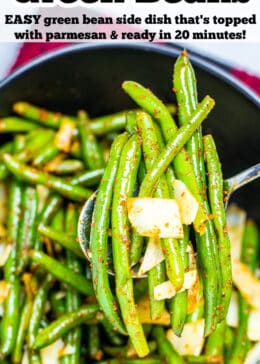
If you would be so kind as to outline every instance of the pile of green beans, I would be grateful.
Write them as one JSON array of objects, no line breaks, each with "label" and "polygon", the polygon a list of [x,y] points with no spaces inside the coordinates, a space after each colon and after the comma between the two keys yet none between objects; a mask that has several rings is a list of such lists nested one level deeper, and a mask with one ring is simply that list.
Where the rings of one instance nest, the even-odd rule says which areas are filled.
[{"label": "pile of green beans", "polygon": [[[10,253],[0,270],[1,280],[8,293],[0,301],[2,309],[0,324],[0,363],[14,363],[43,364],[43,350],[61,339],[62,347],[59,351],[59,364],[98,363],[102,364],[217,363],[242,364],[251,345],[246,333],[250,307],[239,294],[239,329],[233,330],[225,323],[232,291],[232,275],[229,238],[227,231],[221,165],[212,135],[202,135],[201,125],[214,107],[215,101],[207,95],[198,103],[196,77],[185,50],[176,61],[173,74],[173,88],[177,105],[165,104],[148,89],[134,81],[125,81],[121,88],[137,105],[137,109],[121,111],[114,114],[92,118],[84,110],[73,116],[50,111],[22,101],[13,104],[14,114],[0,120],[0,189],[5,191],[6,204],[0,217],[0,245],[7,249],[11,246]],[[132,196],[174,199],[174,178],[181,180],[198,202],[198,211],[192,226],[184,226],[184,239],[167,238],[159,239],[166,259],[148,271],[147,276],[136,279],[134,272],[142,260],[149,240],[139,235],[129,222],[126,201]],[[204,344],[199,355],[181,355],[168,339],[168,329],[181,338],[187,324],[204,318]],[[258,235],[256,225],[249,220],[246,224],[241,259],[255,273],[258,260]],[[91,197],[95,190],[97,194],[86,231],[90,231],[87,260],[79,245],[77,230],[80,210],[87,199]],[[182,290],[185,274],[190,268],[189,253],[194,252],[195,265],[198,272],[198,304],[191,309],[188,290]],[[154,296],[154,287],[168,279],[177,291],[173,298],[157,301]],[[143,317],[140,308],[142,301],[149,302],[148,319]]]}]

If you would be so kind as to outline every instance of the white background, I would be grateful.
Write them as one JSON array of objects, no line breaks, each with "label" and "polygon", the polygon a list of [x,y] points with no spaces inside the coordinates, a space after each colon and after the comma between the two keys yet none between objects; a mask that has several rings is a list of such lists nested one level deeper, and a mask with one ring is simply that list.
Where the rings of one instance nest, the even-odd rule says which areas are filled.
[{"label": "white background", "polygon": [[[189,16],[193,14],[199,14],[210,15],[215,14],[221,16],[241,16],[253,14],[257,14],[258,25],[248,27],[247,33],[249,38],[254,41],[227,41],[221,42],[209,41],[185,43],[185,46],[217,59],[255,74],[260,75],[260,29],[259,24],[260,8],[260,4],[259,0],[251,0],[246,4],[195,4],[191,5],[184,2],[177,4],[168,4],[163,0],[159,0],[158,3],[149,4],[149,11],[157,14],[164,13],[172,15],[180,13]],[[9,1],[1,4],[0,15],[0,78],[3,78],[15,58],[21,44],[7,42],[10,38],[11,31],[13,26],[3,24],[4,14],[25,14],[42,13],[51,15],[57,13],[57,8],[40,9],[35,6],[33,8],[24,4],[19,6],[15,5],[15,0]],[[99,6],[95,5],[90,8],[83,9],[90,16],[94,14],[120,15],[125,13],[128,14],[134,13],[140,15],[147,14],[147,9],[148,5],[142,6],[133,5],[133,0],[126,0],[125,4],[103,4]],[[82,8],[65,9],[59,6],[58,11],[59,16],[70,14],[73,9],[73,15],[78,12],[82,12]],[[29,26],[23,26],[19,25],[19,31],[25,30]],[[238,27],[231,30],[237,31]],[[187,27],[191,29],[192,25]]]}]

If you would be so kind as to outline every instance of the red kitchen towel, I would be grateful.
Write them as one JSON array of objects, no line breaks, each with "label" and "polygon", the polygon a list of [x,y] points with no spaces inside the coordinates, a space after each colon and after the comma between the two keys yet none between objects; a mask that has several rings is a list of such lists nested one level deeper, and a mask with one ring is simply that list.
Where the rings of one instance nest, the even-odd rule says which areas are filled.
[{"label": "red kitchen towel", "polygon": [[[70,45],[69,43],[48,43],[37,42],[33,43],[24,43],[20,50],[17,58],[10,71],[11,72],[18,67],[26,63],[32,59],[45,53],[50,52],[59,48],[64,47]],[[260,96],[260,77],[256,76],[245,71],[234,68],[230,69],[231,74],[247,85],[247,86],[253,90]]]}]

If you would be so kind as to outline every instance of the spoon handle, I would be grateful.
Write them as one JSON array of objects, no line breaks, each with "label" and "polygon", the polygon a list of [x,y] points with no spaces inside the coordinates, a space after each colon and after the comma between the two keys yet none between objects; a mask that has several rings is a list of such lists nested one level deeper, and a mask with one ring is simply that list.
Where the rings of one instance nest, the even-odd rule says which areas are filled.
[{"label": "spoon handle", "polygon": [[227,194],[228,199],[233,192],[246,184],[251,182],[256,179],[260,177],[260,163],[255,164],[257,165],[252,166],[245,170],[228,179],[224,181],[224,189],[225,189],[227,193]]}]

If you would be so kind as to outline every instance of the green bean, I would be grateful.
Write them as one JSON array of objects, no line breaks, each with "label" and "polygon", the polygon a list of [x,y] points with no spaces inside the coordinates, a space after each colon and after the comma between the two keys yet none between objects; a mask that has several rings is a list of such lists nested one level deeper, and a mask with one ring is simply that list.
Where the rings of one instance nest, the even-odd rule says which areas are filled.
[{"label": "green bean", "polygon": [[[108,355],[115,358],[122,359],[127,358],[131,353],[131,357],[134,350],[130,342],[129,344],[125,346],[115,347],[108,346],[104,346],[104,352]],[[149,341],[148,344],[150,351],[150,353],[154,353],[157,349],[157,345],[155,341]]]},{"label": "green bean", "polygon": [[104,162],[100,148],[94,135],[90,133],[89,126],[90,124],[86,114],[82,110],[79,114],[79,122],[78,124],[80,136],[83,159],[87,168],[91,170],[95,170],[104,167]]},{"label": "green bean", "polygon": [[92,263],[91,267],[92,271],[92,277],[95,293],[101,309],[111,324],[119,333],[127,334],[115,308],[116,307],[115,300],[111,291],[107,269],[108,241],[108,231],[110,220],[110,210],[111,205],[113,188],[115,181],[116,174],[122,149],[128,138],[127,134],[124,133],[116,138],[112,145],[109,159],[99,187],[93,214],[93,221],[90,238],[90,246],[92,257]]},{"label": "green bean", "polygon": [[144,241],[144,238],[138,234],[138,233],[136,230],[132,229],[131,232],[131,241],[130,254],[130,258],[131,266],[133,266],[137,264],[142,254],[142,249]]},{"label": "green bean", "polygon": [[233,329],[227,325],[226,324],[224,335],[224,342],[225,356],[227,356],[229,355],[231,350],[232,350],[232,345],[233,347],[235,337],[235,333]]},{"label": "green bean", "polygon": [[160,355],[170,364],[184,364],[185,362],[183,358],[176,352],[171,344],[166,337],[165,332],[163,328],[159,326],[154,326],[152,333],[155,340],[156,340],[158,347]]},{"label": "green bean", "polygon": [[[65,339],[66,344],[69,345],[73,349],[73,353],[63,356],[61,360],[61,364],[78,364],[79,362],[81,341],[82,331],[80,327],[75,328],[68,333]],[[65,228],[66,232],[71,234],[75,239],[77,235],[77,228],[78,212],[76,206],[70,202],[67,207],[65,218]],[[72,312],[80,308],[81,300],[80,295],[73,289],[68,289],[66,292],[66,312]],[[82,271],[81,263],[78,260],[76,256],[69,251],[67,251],[67,264],[69,269],[76,273],[81,273]]]},{"label": "green bean", "polygon": [[102,169],[98,169],[91,171],[85,171],[74,176],[70,179],[70,183],[73,185],[79,185],[77,184],[83,185],[87,187],[92,187],[92,186],[97,184],[101,179],[104,173],[104,169],[100,168]]},{"label": "green bean", "polygon": [[8,142],[6,142],[6,143],[0,146],[0,155],[2,155],[4,153],[12,153],[13,151],[14,146],[14,142],[12,141]]},{"label": "green bean", "polygon": [[193,364],[200,363],[204,364],[207,363],[218,364],[223,363],[223,357],[218,355],[214,355],[210,356],[206,355],[202,355],[198,356],[188,355],[189,356],[185,356],[185,362]]},{"label": "green bean", "polygon": [[42,364],[42,361],[40,355],[37,351],[31,351],[31,349],[28,353],[28,356],[29,364]]},{"label": "green bean", "polygon": [[128,111],[122,111],[117,113],[116,113],[99,117],[95,118],[92,118],[90,123],[89,126],[90,131],[94,134],[99,136],[104,135],[112,131],[123,130],[125,126],[126,120],[126,112]]},{"label": "green bean", "polygon": [[[174,198],[174,183],[175,177],[174,172],[171,165],[167,169],[166,173],[166,177],[169,191],[170,197]],[[154,126],[158,143],[159,144],[160,152],[165,148],[165,144],[163,136],[159,125],[155,123],[154,122]]]},{"label": "green bean", "polygon": [[212,236],[209,229],[207,227],[204,235],[199,236],[199,249],[197,250],[197,254],[199,263],[201,276],[203,284],[204,300],[205,321],[204,334],[206,337],[215,330],[216,324],[218,302],[219,294],[218,296],[219,289],[217,275],[215,255],[213,254],[212,247]]},{"label": "green bean", "polygon": [[126,123],[125,127],[127,132],[131,135],[136,134],[137,132],[137,127],[136,112],[134,111],[130,111],[126,113]]},{"label": "green bean", "polygon": [[[143,112],[139,112],[137,118],[137,124],[142,140],[142,145],[145,162],[148,175],[158,159],[160,152],[159,144],[157,138],[157,134],[152,120],[150,116]],[[180,253],[179,244],[176,239],[161,239],[161,242],[165,257],[166,263],[166,272],[169,279],[177,290],[182,287],[184,280],[184,272],[183,265]],[[166,198],[170,197],[166,176],[163,175],[159,177],[159,182],[155,191],[155,197]],[[158,271],[158,278],[160,277],[161,284],[163,280],[162,273],[162,269],[157,265],[150,274],[149,285],[153,284],[151,278],[156,278],[155,269],[160,269],[160,274]],[[146,176],[140,188],[139,196],[153,196],[146,194],[146,188],[143,188]],[[157,301],[157,303],[153,302],[155,306],[163,308],[163,301]],[[155,301],[150,295],[150,302]],[[151,286],[150,292],[151,294],[153,290]],[[156,279],[157,283],[159,284],[158,279]]]},{"label": "green bean", "polygon": [[37,167],[39,167],[50,161],[52,159],[60,152],[57,146],[52,142],[50,142],[42,148],[41,149],[41,150],[36,151],[32,161],[32,164]]},{"label": "green bean", "polygon": [[[196,108],[198,104],[198,98],[195,73],[185,50],[178,58],[175,64],[174,68],[173,83],[178,105],[178,119],[181,126],[187,123],[192,113]],[[203,195],[205,194],[205,186],[206,182],[205,175],[205,168],[203,158],[203,151],[202,132],[200,126],[194,133],[187,143],[187,149],[189,153],[194,171],[197,178],[199,188]]]},{"label": "green bean", "polygon": [[[187,290],[177,293],[176,296],[171,299],[169,303],[169,307],[171,315],[171,325],[174,332],[177,336],[181,336],[184,326],[186,320],[188,303],[187,300],[188,299],[187,294]],[[184,226],[184,238],[179,240],[180,250],[182,258],[184,265],[184,270],[187,270],[189,267],[189,259],[187,249],[189,242],[189,230],[188,226]]]},{"label": "green bean", "polygon": [[42,108],[38,107],[26,102],[20,101],[21,102],[16,102],[13,106],[13,110],[18,114],[28,119],[32,120],[32,122],[35,121],[40,124],[46,126],[56,129],[58,129],[61,123],[62,118],[64,118],[64,115],[59,114],[61,113],[56,113],[48,111]]},{"label": "green bean", "polygon": [[[53,215],[50,227],[52,229],[59,232],[63,232],[64,230],[64,209],[63,205],[60,205]],[[43,238],[42,240],[45,242],[46,248],[48,255],[53,256],[54,258],[54,254],[62,254],[63,251],[62,244],[57,243],[51,239],[49,238]],[[43,225],[39,225],[38,230],[40,233],[39,228]]]},{"label": "green bean", "polygon": [[150,315],[152,320],[154,320],[160,317],[165,308],[165,301],[163,300],[156,300],[154,297],[154,288],[165,281],[165,266],[164,262],[161,262],[154,267],[148,271],[148,287],[149,297]]},{"label": "green bean", "polygon": [[253,220],[249,219],[248,219],[246,223],[243,239],[242,249],[241,254],[241,258],[244,263],[250,268],[254,274],[258,266],[259,238],[258,228],[256,224]]},{"label": "green bean", "polygon": [[[131,109],[129,110],[121,111],[116,113],[99,117],[93,118],[92,118],[89,126],[90,130],[93,134],[101,136],[109,133],[115,131],[124,129],[126,125],[126,117],[127,113],[131,112],[140,111],[139,109]],[[166,107],[170,114],[175,114],[176,112],[176,105],[168,104],[167,103]]]},{"label": "green bean", "polygon": [[[203,284],[203,289],[205,317],[205,330],[204,335],[207,336],[215,329],[217,322],[222,320],[223,316],[223,307],[221,303],[222,299],[221,293],[222,291],[222,275],[218,250],[217,240],[212,220],[208,219],[205,227],[206,233],[202,236],[195,232],[196,243],[198,248],[198,261],[202,272],[201,276]],[[209,216],[210,213],[209,206],[207,200],[204,200],[204,206]]]},{"label": "green bean", "polygon": [[54,259],[48,256],[44,253],[39,251],[32,250],[28,253],[33,262],[41,265],[50,273],[59,280],[63,282],[68,284],[79,292],[86,295],[93,295],[93,288],[91,283],[83,275],[76,273],[70,271],[65,265]]},{"label": "green bean", "polygon": [[99,360],[102,358],[103,354],[101,347],[99,327],[98,325],[90,325],[88,329],[88,342],[89,354],[90,358],[95,360]]},{"label": "green bean", "polygon": [[12,354],[12,362],[15,363],[21,363],[22,359],[23,351],[23,347],[28,328],[32,311],[33,300],[29,297],[27,297],[22,310],[19,324],[19,328],[17,334],[16,342],[13,353]]},{"label": "green bean", "polygon": [[74,159],[65,159],[67,160],[63,160],[56,164],[55,162],[53,165],[46,165],[45,168],[48,172],[54,173],[58,175],[68,175],[77,173],[82,171],[83,169],[84,171],[84,165],[82,161]]},{"label": "green bean", "polygon": [[26,135],[26,139],[24,149],[33,149],[34,151],[38,151],[38,150],[37,146],[42,147],[47,143],[54,140],[55,135],[55,131],[51,129],[41,128],[37,128]]},{"label": "green bean", "polygon": [[53,313],[55,318],[58,318],[65,314],[67,312],[66,309],[66,296],[65,296],[63,291],[55,291],[57,292],[52,292],[50,296],[50,299],[52,310]]},{"label": "green bean", "polygon": [[114,331],[113,327],[108,320],[105,317],[101,319],[100,322],[103,328],[107,339],[112,345],[117,346],[121,346],[124,344],[125,340],[125,336],[120,335],[120,334],[115,331]]},{"label": "green bean", "polygon": [[[157,120],[161,127],[163,135],[167,143],[172,142],[178,130],[175,122],[165,105],[148,89],[133,81],[125,81],[122,86],[125,92],[140,106],[154,118]],[[195,221],[195,228],[202,234],[207,216],[200,193],[198,188],[197,177],[194,172],[187,152],[183,147],[173,160],[174,170],[178,179],[182,180],[199,203],[199,209]],[[209,110],[214,106],[214,102],[210,99],[209,106]],[[191,121],[196,113],[191,115]],[[147,176],[147,178],[151,178]]]},{"label": "green bean", "polygon": [[160,358],[153,358],[135,359],[127,359],[121,358],[123,359],[111,359],[97,362],[99,363],[97,364],[162,364],[162,359]]},{"label": "green bean", "polygon": [[8,176],[9,172],[7,168],[3,163],[1,159],[3,153],[12,153],[13,151],[13,147],[14,143],[13,142],[9,142],[0,147],[0,181],[4,180],[7,176]]},{"label": "green bean", "polygon": [[[131,241],[130,254],[130,258],[131,266],[133,266],[138,263],[139,260],[142,254],[142,250],[144,242],[144,238],[138,234],[138,233],[135,229],[131,229]],[[126,129],[131,135],[136,134],[137,130],[137,122],[136,118],[137,114],[135,111],[128,111],[126,115]],[[140,167],[142,168],[145,176],[145,167],[143,163],[142,163],[142,167],[141,167],[141,160],[140,162],[140,166],[139,166],[138,175],[140,172]]]},{"label": "green bean", "polygon": [[22,199],[22,205],[23,213],[20,225],[18,240],[18,256],[17,268],[19,272],[23,271],[25,267],[28,262],[27,252],[34,247],[35,242],[37,233],[36,226],[36,221],[38,206],[38,196],[37,192],[35,188],[27,185],[24,189]]},{"label": "green bean", "polygon": [[148,283],[147,278],[137,279],[134,285],[134,293],[135,301],[137,302],[141,300],[147,293],[148,289]]},{"label": "green bean", "polygon": [[70,233],[69,233],[65,235],[64,234],[62,230],[59,231],[44,225],[42,224],[38,226],[38,229],[39,233],[48,238],[58,243],[75,254],[78,258],[85,259],[85,255],[83,254],[78,242],[77,239],[72,237]]},{"label": "green bean", "polygon": [[134,190],[141,153],[141,149],[139,144],[137,135],[133,135],[125,145],[122,152],[116,177],[112,207],[112,237],[113,259],[115,274],[116,288],[116,292],[125,325],[130,338],[138,356],[143,357],[150,353],[139,318],[134,299],[133,286],[133,280],[131,274],[129,256],[130,241],[129,236],[129,224],[127,214],[126,199],[132,195]]},{"label": "green bean", "polygon": [[65,197],[69,198],[76,201],[83,201],[91,195],[91,191],[87,189],[77,186],[73,186],[62,179],[48,174],[36,169],[30,167],[24,164],[19,163],[17,159],[8,154],[4,154],[3,157],[4,162],[11,173],[13,173],[15,176],[23,181],[33,184],[42,184],[51,189],[61,194]]},{"label": "green bean", "polygon": [[215,331],[207,338],[207,340],[205,348],[205,354],[209,356],[222,356],[223,358],[224,352],[224,342],[225,328],[226,324],[225,320],[222,320],[217,326]]},{"label": "green bean", "polygon": [[211,210],[214,217],[213,219],[215,228],[218,236],[219,255],[222,275],[222,298],[223,312],[222,317],[226,317],[230,301],[232,290],[232,277],[230,243],[226,225],[226,219],[225,208],[223,198],[223,179],[220,162],[218,156],[213,138],[209,134],[203,138],[208,174],[208,188]]},{"label": "green bean", "polygon": [[[54,194],[50,194],[47,198],[44,206],[38,215],[36,225],[40,226],[43,225],[48,224],[57,210],[60,205],[62,201],[62,199],[60,196],[53,193]],[[41,250],[42,246],[42,240],[40,234],[37,229],[37,235],[35,240],[34,249],[37,250]],[[35,269],[35,265],[33,264],[33,265]]]},{"label": "green bean", "polygon": [[38,217],[38,225],[47,225],[51,220],[61,204],[62,200],[60,196],[56,194],[53,193],[49,195],[44,206],[44,207]]},{"label": "green bean", "polygon": [[10,292],[7,298],[4,303],[4,313],[1,324],[1,342],[0,355],[0,359],[2,359],[9,354],[12,353],[14,347],[19,324],[20,316],[19,302],[21,286],[20,279],[16,278],[11,280],[14,282],[10,283]]},{"label": "green bean", "polygon": [[22,194],[22,188],[20,183],[14,180],[13,180],[10,187],[9,198],[7,229],[7,235],[8,243],[12,244],[12,248],[4,267],[4,279],[10,286],[10,291],[8,296],[4,303],[4,312],[1,324],[0,333],[1,340],[0,355],[0,359],[2,359],[9,354],[12,353],[14,348],[19,325],[20,315],[20,310],[19,305],[21,285],[19,276],[17,273],[18,238],[21,212]]},{"label": "green bean", "polygon": [[[201,123],[206,117],[214,105],[214,101],[207,95],[192,115],[188,124],[186,124],[180,128],[173,139],[167,144],[165,148],[160,155],[156,160],[153,165],[154,167],[149,171],[144,179],[140,188],[140,196],[149,196],[152,192],[155,185],[161,175],[165,172],[167,168],[186,142]],[[197,226],[197,230],[203,234],[203,230],[200,226],[202,221],[200,218],[199,226]],[[203,217],[203,226],[205,225],[205,217]],[[194,194],[195,198],[197,196]],[[196,220],[198,216],[197,213]]]},{"label": "green bean", "polygon": [[[180,125],[184,125],[188,123],[190,117],[195,110],[198,104],[196,80],[194,71],[189,61],[186,51],[183,51],[175,63],[173,80],[178,106],[179,121]],[[201,127],[199,127],[187,142],[187,149],[190,156],[194,173],[197,178],[198,189],[206,211],[209,216],[210,213],[206,192],[206,178],[204,161],[203,156],[203,147]],[[208,253],[214,255],[215,266],[210,267],[215,273],[215,277],[212,276],[208,279],[217,280],[217,283],[222,284],[222,280],[220,263],[216,237],[212,222],[210,220],[205,223],[205,228],[207,231],[207,235],[202,238],[198,233],[195,234],[198,250],[203,249],[204,245],[209,245]],[[207,303],[211,299],[215,301],[216,307],[221,308],[223,303],[223,300],[219,289],[215,291],[215,297],[211,297],[207,289],[209,285],[205,284],[204,287],[204,299],[206,303],[205,308],[206,323],[205,328],[205,334],[214,328],[214,322],[216,315],[215,311],[212,311],[214,306]],[[200,264],[206,266],[207,262],[202,259]],[[206,242],[206,236],[210,236],[210,240]],[[208,260],[207,255],[204,260]],[[228,303],[230,297],[226,299]],[[209,278],[205,277],[205,281]],[[201,253],[201,258],[204,256]],[[207,309],[211,307],[212,310]],[[223,312],[227,313],[224,309]]]},{"label": "green bean", "polygon": [[194,322],[202,318],[203,318],[204,312],[204,302],[202,303],[200,303],[198,307],[191,313],[188,315],[187,315],[186,319],[186,323],[193,322]]},{"label": "green bean", "polygon": [[14,116],[9,116],[11,117],[7,117],[0,119],[0,133],[11,133],[9,132],[15,133],[24,132],[28,132],[35,129],[36,127],[34,124],[28,121]]},{"label": "green bean", "polygon": [[138,172],[138,179],[139,185],[141,184],[146,174],[145,162],[144,161],[142,157],[141,159]]},{"label": "green bean", "polygon": [[[139,260],[142,254],[142,250],[144,241],[144,238],[138,234],[138,233],[135,229],[131,229],[131,241],[130,254],[130,258],[131,266],[133,266],[138,263]],[[137,133],[137,122],[136,118],[137,114],[135,111],[128,111],[126,115],[126,130],[130,133],[128,134],[132,135]],[[140,173],[140,165],[139,167],[138,174]],[[145,169],[145,165],[142,165],[144,168]],[[145,172],[144,170],[144,174],[145,176]],[[141,160],[140,163],[141,165]]]},{"label": "green bean", "polygon": [[28,330],[28,335],[27,339],[28,347],[31,349],[34,342],[36,336],[40,327],[41,318],[42,318],[49,291],[53,285],[54,281],[53,277],[49,274],[48,274],[40,286],[34,298],[29,325]]},{"label": "green bean", "polygon": [[[244,363],[245,357],[247,352],[248,344],[247,332],[248,322],[250,307],[244,299],[242,295],[238,292],[238,304],[239,324],[234,341],[234,342],[229,359],[229,364],[240,364]],[[241,261],[245,263],[254,274],[258,264],[259,240],[258,231],[256,224],[251,220],[247,220],[246,224],[242,244],[241,257]]]},{"label": "green bean", "polygon": [[1,161],[0,163],[0,181],[1,181],[5,180],[9,173],[9,172],[6,166]]},{"label": "green bean", "polygon": [[128,346],[113,347],[109,346],[104,346],[104,352],[111,357],[120,359],[128,357],[127,356]]},{"label": "green bean", "polygon": [[35,154],[37,152],[40,150],[54,138],[55,134],[52,130],[46,129],[40,129],[34,137],[26,138],[25,144],[23,149],[15,156],[20,162],[27,162],[31,160]]},{"label": "green bean", "polygon": [[40,331],[36,337],[32,347],[33,350],[38,350],[49,345],[67,333],[72,329],[93,318],[97,313],[99,308],[97,304],[89,304],[87,305],[81,306],[81,308],[73,312],[67,313],[58,319],[54,321],[49,325],[45,328]]},{"label": "green bean", "polygon": [[[6,152],[10,153],[11,152],[16,152],[16,153],[23,149],[25,144],[25,136],[23,135],[16,135],[13,144],[12,149],[9,151],[6,150]],[[4,164],[2,160],[1,160],[0,167],[0,180],[3,180],[9,176],[9,171],[5,164]],[[1,155],[1,159],[2,159],[2,154],[4,154],[4,150],[3,148]]]}]

